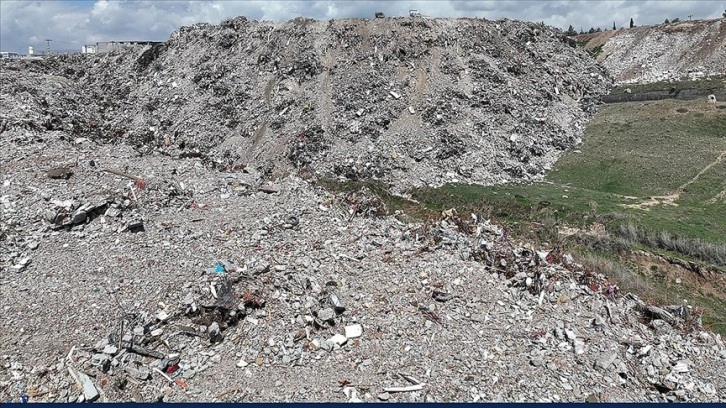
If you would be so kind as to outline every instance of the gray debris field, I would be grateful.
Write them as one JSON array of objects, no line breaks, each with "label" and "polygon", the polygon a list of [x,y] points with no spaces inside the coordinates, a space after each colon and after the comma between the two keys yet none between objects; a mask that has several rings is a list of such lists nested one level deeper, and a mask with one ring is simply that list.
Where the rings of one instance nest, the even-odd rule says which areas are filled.
[{"label": "gray debris field", "polygon": [[697,80],[726,74],[726,20],[722,19],[687,21],[678,23],[639,27],[617,31],[614,35],[607,32],[602,37],[608,37],[602,46],[602,53],[597,57],[619,83],[647,83],[661,81],[675,81],[685,79]]},{"label": "gray debris field", "polygon": [[687,305],[654,307],[612,285],[606,276],[578,265],[568,254],[512,240],[503,228],[479,217],[463,218],[451,211],[425,223],[404,221],[366,188],[349,194],[325,191],[314,182],[319,177],[380,179],[398,190],[455,179],[488,183],[540,176],[561,152],[578,144],[583,124],[610,83],[608,75],[551,27],[511,21],[398,19],[319,22],[302,19],[276,25],[237,19],[216,26],[202,25],[180,29],[165,45],[88,57],[60,57],[37,61],[3,62],[0,83],[0,401],[431,401],[726,401],[726,349],[720,335],[702,330],[698,313]]},{"label": "gray debris field", "polygon": [[[208,154],[220,165],[244,164],[266,174],[279,175],[302,169],[312,174],[350,179],[373,178],[389,183],[399,192],[409,187],[440,184],[453,181],[489,183],[540,178],[562,152],[579,144],[584,122],[594,111],[596,102],[612,81],[605,71],[557,30],[542,25],[512,21],[395,19],[320,21],[298,19],[282,24],[252,22],[241,17],[215,26],[204,24],[179,29],[166,44],[96,57],[78,56],[47,62],[6,66],[4,76],[18,77],[16,85],[3,92],[4,104],[25,120],[5,124],[11,129],[19,125],[70,132],[76,137],[135,144],[145,151],[156,149],[171,155]],[[37,82],[49,83],[39,90]]]}]

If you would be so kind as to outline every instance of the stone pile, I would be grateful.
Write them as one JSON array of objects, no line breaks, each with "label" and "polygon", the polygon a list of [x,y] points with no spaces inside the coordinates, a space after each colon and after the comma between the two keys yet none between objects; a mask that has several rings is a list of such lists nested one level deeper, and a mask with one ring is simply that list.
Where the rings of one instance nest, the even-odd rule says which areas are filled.
[{"label": "stone pile", "polygon": [[382,180],[400,191],[410,187],[458,181],[488,183],[540,178],[562,152],[579,144],[583,125],[611,83],[607,73],[558,30],[543,25],[506,20],[397,18],[393,19],[318,21],[299,19],[280,24],[252,21],[240,17],[215,26],[204,24],[179,29],[165,44],[93,56],[67,56],[49,60],[4,63],[2,108],[5,113],[0,120],[4,129],[63,130],[73,137],[102,142],[135,144],[142,155],[154,149],[175,156],[199,154],[222,166],[246,166],[268,176],[300,171],[321,177]]},{"label": "stone pile", "polygon": [[724,30],[724,18],[711,20],[699,20],[622,29],[615,32],[607,31],[594,36],[588,35],[587,49],[601,48],[597,58],[618,83],[624,84],[703,79],[726,74],[726,37]]},{"label": "stone pile", "polygon": [[[368,188],[333,195],[294,175],[273,180],[274,190],[252,187],[243,194],[230,194],[228,180],[249,173],[221,171],[199,157],[179,159],[154,152],[139,158],[132,147],[104,145],[78,153],[76,143],[53,132],[36,134],[34,144],[11,143],[1,159],[12,166],[4,173],[2,254],[16,254],[11,263],[3,257],[0,284],[3,312],[0,357],[0,398],[4,401],[255,401],[309,400],[331,401],[724,401],[724,380],[718,373],[726,358],[722,337],[700,328],[699,311],[684,305],[654,308],[630,294],[620,293],[607,277],[585,268],[555,248],[535,247],[511,240],[503,228],[478,217],[462,218],[453,211],[445,211],[440,219],[422,223],[406,223],[389,214]],[[63,229],[41,217],[56,198],[84,205],[100,191],[124,191],[129,204],[119,216],[135,210],[144,216],[144,230],[132,234],[119,230],[107,213]],[[73,151],[79,154],[73,174],[67,180],[36,176],[44,159],[31,153],[42,147],[47,157],[69,157]],[[134,179],[103,170],[112,168],[145,181],[144,189],[128,190]],[[112,208],[106,192],[100,199]]]},{"label": "stone pile", "polygon": [[[568,148],[603,84],[598,69],[561,41],[559,32],[542,26],[515,22],[399,20],[324,23],[298,20],[278,26],[235,19],[221,25],[183,28],[163,47],[80,59],[50,59],[25,65],[3,65],[1,86],[0,307],[0,401],[428,401],[724,401],[726,349],[720,336],[700,327],[700,311],[687,304],[657,307],[621,292],[602,274],[585,268],[555,248],[513,241],[503,228],[479,217],[460,217],[453,209],[423,223],[399,216],[367,187],[343,194],[326,191],[310,180],[338,167],[345,178],[380,177],[401,187],[439,180],[436,169],[463,165],[471,154],[494,154],[501,166],[490,164],[493,178],[514,161],[525,168],[540,159],[525,160],[522,146],[539,147],[547,158],[555,141]],[[411,127],[399,121],[419,113],[442,126],[428,148],[385,150],[411,162],[398,169],[372,149],[348,149],[371,142],[337,126],[356,116],[367,139],[376,129],[382,142]],[[471,150],[471,137],[458,127],[477,116],[496,139],[515,127],[521,131],[506,136],[506,150]],[[433,76],[415,104],[416,85],[404,84],[411,65]],[[530,91],[545,121],[527,122],[527,115],[538,112],[521,103]],[[551,141],[534,138],[527,125],[553,132]],[[442,106],[423,103],[446,92],[454,97]],[[259,129],[293,130],[290,139],[274,137]],[[355,63],[361,72],[379,66],[366,77],[357,77],[344,70]],[[341,92],[344,74],[351,78],[351,92]],[[326,83],[340,103],[327,104]],[[553,81],[549,87],[533,86],[534,78]],[[362,164],[348,155],[369,154]],[[337,54],[326,61],[324,47]]]}]

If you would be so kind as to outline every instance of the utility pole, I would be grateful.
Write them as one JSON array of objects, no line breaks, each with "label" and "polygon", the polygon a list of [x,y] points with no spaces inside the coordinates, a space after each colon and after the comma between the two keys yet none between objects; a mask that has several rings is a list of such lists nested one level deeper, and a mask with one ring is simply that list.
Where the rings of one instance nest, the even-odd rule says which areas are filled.
[{"label": "utility pole", "polygon": [[50,45],[52,41],[52,39],[45,39],[46,43],[46,49],[45,53],[46,55],[50,55]]}]

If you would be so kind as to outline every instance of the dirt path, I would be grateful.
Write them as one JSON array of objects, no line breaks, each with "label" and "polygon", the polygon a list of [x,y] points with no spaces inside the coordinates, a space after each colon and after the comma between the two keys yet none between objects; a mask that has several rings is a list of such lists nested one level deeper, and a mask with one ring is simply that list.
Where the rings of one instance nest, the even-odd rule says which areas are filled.
[{"label": "dirt path", "polygon": [[623,204],[622,207],[647,210],[654,205],[667,205],[678,206],[676,202],[680,197],[680,196],[687,186],[697,181],[700,176],[712,168],[712,167],[721,162],[726,158],[726,151],[722,151],[720,155],[712,162],[710,163],[701,170],[691,179],[677,188],[675,192],[669,195],[651,197],[647,200],[640,203],[632,204]]},{"label": "dirt path", "polygon": [[264,93],[264,98],[267,105],[269,109],[272,109],[271,98],[270,99],[272,89],[275,84],[277,80],[277,78],[273,76],[268,82],[265,88]]},{"label": "dirt path", "polygon": [[336,57],[332,50],[327,50],[324,55],[323,60],[324,69],[319,78],[319,82],[320,86],[319,90],[317,103],[319,107],[318,117],[322,126],[326,133],[331,131],[333,127],[332,118],[333,107],[332,98],[332,85],[330,75],[330,70],[334,68]]}]

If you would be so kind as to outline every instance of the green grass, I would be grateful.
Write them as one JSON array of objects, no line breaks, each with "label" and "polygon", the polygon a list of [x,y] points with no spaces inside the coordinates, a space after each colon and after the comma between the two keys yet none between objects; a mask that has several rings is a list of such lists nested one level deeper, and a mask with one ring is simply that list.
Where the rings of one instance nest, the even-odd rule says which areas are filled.
[{"label": "green grass", "polygon": [[[726,245],[726,160],[715,162],[726,149],[726,114],[721,114],[716,106],[705,102],[665,100],[645,103],[628,103],[605,105],[588,126],[581,151],[565,153],[543,183],[518,184],[483,187],[476,185],[446,185],[439,188],[413,191],[413,197],[434,209],[458,207],[464,211],[484,211],[493,205],[501,208],[490,215],[512,221],[548,216],[567,223],[582,226],[598,220],[614,228],[628,221],[651,231],[666,231],[677,235]],[[647,202],[650,197],[677,193],[681,194],[672,205],[661,204],[640,208],[628,208],[624,206]],[[689,184],[699,172],[714,162],[710,168]],[[678,107],[687,107],[687,113],[674,112]]]},{"label": "green grass", "polygon": [[[604,273],[617,273],[614,278],[622,287],[659,304],[677,304],[686,298],[694,305],[706,308],[704,323],[715,331],[726,334],[726,293],[723,289],[726,253],[726,156],[716,161],[726,150],[726,112],[722,105],[698,101],[664,100],[604,105],[586,129],[581,150],[566,153],[555,165],[545,182],[494,186],[446,185],[439,188],[414,191],[412,196],[432,209],[457,208],[460,213],[477,212],[511,227],[511,232],[527,240],[564,246],[574,252],[590,252],[609,259]],[[704,278],[696,276],[680,285],[671,284],[663,277],[646,273],[632,258],[633,250],[644,250],[669,258],[677,258],[695,262],[720,274],[715,290],[704,290]],[[604,225],[607,231],[606,237],[571,236],[564,239],[556,233],[556,226],[567,226],[586,230],[596,223]],[[637,207],[632,205],[647,203],[652,196],[666,196],[676,194],[671,203]]]},{"label": "green grass", "polygon": [[[723,200],[715,197],[726,188],[726,160],[716,162],[718,157],[726,151],[726,114],[707,102],[666,101],[604,105],[587,128],[581,153],[569,152],[561,158],[547,178],[554,183],[568,186],[572,189],[594,191],[592,199],[605,209],[625,213],[648,229],[669,231],[675,234],[726,244],[726,207]],[[655,205],[646,210],[624,208],[619,205],[643,201],[649,197],[673,194],[680,193],[673,205]],[[712,163],[716,163],[693,181],[696,175]],[[687,113],[677,113],[678,108],[687,108]],[[611,193],[604,200],[598,193]],[[639,197],[635,201],[622,196]]]},{"label": "green grass", "polygon": [[590,50],[585,50],[594,58],[595,58],[600,54],[602,53],[603,46],[602,44],[595,47]]},{"label": "green grass", "polygon": [[[726,150],[726,104],[701,101],[663,100],[603,105],[586,128],[581,149],[564,154],[543,182],[489,186],[453,184],[410,191],[417,203],[389,195],[384,186],[367,183],[393,210],[400,209],[414,218],[427,219],[444,210],[455,208],[462,217],[472,212],[506,225],[512,236],[543,245],[559,245],[574,253],[593,253],[608,259],[607,270],[618,272],[616,278],[624,288],[661,304],[679,303],[684,298],[707,309],[704,320],[715,331],[726,334],[723,319],[726,315],[726,220],[726,155],[721,156]],[[644,250],[667,258],[675,258],[695,263],[717,274],[715,289],[704,290],[704,278],[697,276],[681,285],[673,285],[660,276],[650,275],[633,261],[636,253],[632,250]],[[596,236],[584,234],[561,235],[557,227],[567,227],[587,231],[595,225],[603,226],[607,232]],[[349,183],[334,188],[358,188],[360,183]],[[654,205],[646,205],[652,198],[658,199]],[[659,196],[671,196],[671,203]]]},{"label": "green grass", "polygon": [[[591,57],[596,58],[598,55],[602,53],[603,45],[605,44],[601,44],[591,49],[585,49],[585,50]],[[581,48],[585,48],[589,42],[590,42],[591,38],[589,39],[577,41],[577,46]]]}]

